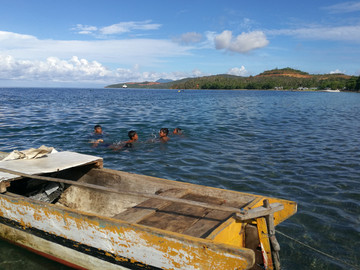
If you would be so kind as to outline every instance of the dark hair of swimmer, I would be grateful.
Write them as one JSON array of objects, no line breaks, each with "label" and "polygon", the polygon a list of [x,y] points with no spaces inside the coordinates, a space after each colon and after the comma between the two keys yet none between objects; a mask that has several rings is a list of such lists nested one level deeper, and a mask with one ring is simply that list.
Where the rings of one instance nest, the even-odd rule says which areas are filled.
[{"label": "dark hair of swimmer", "polygon": [[128,132],[128,136],[130,139],[131,141],[136,134],[136,131],[132,130]]},{"label": "dark hair of swimmer", "polygon": [[165,133],[166,135],[167,136],[169,132],[168,128],[161,128],[160,131],[161,132]]},{"label": "dark hair of swimmer", "polygon": [[94,128],[95,131],[97,128],[102,128],[101,125],[95,125]]}]

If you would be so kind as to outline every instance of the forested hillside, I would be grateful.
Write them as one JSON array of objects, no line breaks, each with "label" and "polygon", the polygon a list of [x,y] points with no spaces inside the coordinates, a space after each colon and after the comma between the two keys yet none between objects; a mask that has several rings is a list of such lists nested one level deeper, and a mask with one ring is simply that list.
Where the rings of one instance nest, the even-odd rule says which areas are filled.
[{"label": "forested hillside", "polygon": [[[360,91],[360,77],[341,74],[335,74],[313,75],[302,71],[289,68],[285,68],[283,69],[275,69],[267,71],[255,76],[244,77],[229,75],[217,75],[194,78],[189,78],[166,83],[149,83],[147,82],[127,85],[130,87],[137,88],[168,89],[282,89],[286,90],[291,89],[312,90],[335,89],[354,91]],[[117,88],[122,87],[123,83],[119,84],[107,86],[108,88]]]}]

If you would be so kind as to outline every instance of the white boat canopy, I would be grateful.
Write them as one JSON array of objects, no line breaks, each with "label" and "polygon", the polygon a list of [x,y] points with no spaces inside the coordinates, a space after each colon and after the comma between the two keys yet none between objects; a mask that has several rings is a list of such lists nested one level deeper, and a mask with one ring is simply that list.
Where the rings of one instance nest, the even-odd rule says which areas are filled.
[{"label": "white boat canopy", "polygon": [[[0,161],[0,168],[26,174],[35,175],[54,172],[88,164],[93,163],[102,163],[102,158],[94,156],[83,154],[76,153],[76,152],[65,151],[63,152],[57,152],[49,154],[40,158],[32,159],[26,159],[4,160]],[[0,183],[3,181],[10,181],[19,178],[19,176],[14,174],[3,172],[0,170]]]}]

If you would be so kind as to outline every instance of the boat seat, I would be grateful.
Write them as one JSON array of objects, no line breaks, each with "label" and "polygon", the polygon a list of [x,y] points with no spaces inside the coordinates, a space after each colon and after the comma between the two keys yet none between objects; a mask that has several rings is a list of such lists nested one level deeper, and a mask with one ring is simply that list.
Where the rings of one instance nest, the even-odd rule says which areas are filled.
[{"label": "boat seat", "polygon": [[[123,220],[131,223],[135,223],[143,225],[197,237],[204,238],[212,232],[212,231],[233,214],[230,212],[210,209],[203,207],[190,205],[182,203],[166,201],[160,199],[149,199],[113,217],[114,218]],[[160,193],[159,196],[171,197],[218,205],[222,205],[226,202],[224,200],[216,197],[207,196],[195,194],[188,190],[180,189],[170,189]]]},{"label": "boat seat", "polygon": [[[123,220],[132,223],[137,223],[146,217],[154,213],[158,210],[170,204],[171,202],[158,199],[149,199],[112,217],[114,218]],[[160,196],[164,196],[168,197],[179,198],[188,193],[190,191],[183,189],[168,189],[170,190],[156,192]]]}]

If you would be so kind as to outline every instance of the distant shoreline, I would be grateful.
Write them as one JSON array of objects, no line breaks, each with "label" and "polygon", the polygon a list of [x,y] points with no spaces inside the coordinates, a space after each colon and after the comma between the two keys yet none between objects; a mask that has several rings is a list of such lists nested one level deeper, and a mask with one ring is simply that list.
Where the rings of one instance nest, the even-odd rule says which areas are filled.
[{"label": "distant shoreline", "polygon": [[[160,88],[157,89],[155,88],[115,88],[105,87],[104,89],[109,89],[136,90],[165,90],[170,90],[175,91],[182,90],[182,92],[187,91],[267,91],[288,92],[320,92],[329,93],[333,92],[333,94],[335,90],[329,90],[331,91],[325,90],[320,90],[308,89],[304,90],[292,89],[280,89],[282,90],[276,89],[180,89]],[[360,93],[360,91],[341,90],[337,91],[339,92]]]},{"label": "distant shoreline", "polygon": [[343,74],[334,74],[312,75],[305,72],[288,68],[283,69],[276,69],[264,72],[255,76],[244,77],[225,74],[192,78],[187,78],[175,81],[161,83],[157,82],[121,83],[105,86],[105,88],[156,89],[166,89],[187,90],[191,89],[196,90],[213,90],[217,89],[226,90],[279,90],[302,91],[321,91],[323,90],[360,91],[360,76],[351,76]]}]

